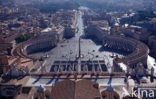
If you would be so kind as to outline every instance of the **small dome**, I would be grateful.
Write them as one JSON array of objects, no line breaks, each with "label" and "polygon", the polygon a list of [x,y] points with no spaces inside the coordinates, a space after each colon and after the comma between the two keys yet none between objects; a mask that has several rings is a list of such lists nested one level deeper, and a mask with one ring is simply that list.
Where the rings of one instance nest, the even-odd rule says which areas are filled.
[{"label": "small dome", "polygon": [[106,90],[109,91],[114,91],[114,89],[111,85],[109,86],[108,86]]},{"label": "small dome", "polygon": [[45,88],[44,87],[40,85],[37,90],[37,92],[44,92],[45,90]]},{"label": "small dome", "polygon": [[145,77],[141,77],[140,81],[141,80],[147,80],[147,78]]}]

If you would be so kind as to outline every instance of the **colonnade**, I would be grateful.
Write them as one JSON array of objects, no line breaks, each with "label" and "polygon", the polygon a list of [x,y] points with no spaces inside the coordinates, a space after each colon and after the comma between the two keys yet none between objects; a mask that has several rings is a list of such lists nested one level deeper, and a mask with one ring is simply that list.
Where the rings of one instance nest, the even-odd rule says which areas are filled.
[{"label": "colonnade", "polygon": [[26,49],[27,54],[29,54],[40,51],[44,51],[46,49],[50,49],[56,46],[58,41],[57,42],[57,38],[54,36],[47,36],[45,37],[44,37],[37,39],[34,40],[27,45],[25,46],[27,46]]},{"label": "colonnade", "polygon": [[148,47],[146,45],[139,41],[132,39],[124,37],[116,36],[108,35],[110,36],[105,36],[103,39],[103,45],[104,47],[112,49],[117,50],[123,51],[129,53],[128,55],[122,58],[116,58],[114,61],[115,64],[113,65],[117,65],[119,63],[124,63],[129,66],[131,67],[135,67],[133,66],[140,62],[142,62],[145,67],[147,67],[147,59],[149,51]]}]

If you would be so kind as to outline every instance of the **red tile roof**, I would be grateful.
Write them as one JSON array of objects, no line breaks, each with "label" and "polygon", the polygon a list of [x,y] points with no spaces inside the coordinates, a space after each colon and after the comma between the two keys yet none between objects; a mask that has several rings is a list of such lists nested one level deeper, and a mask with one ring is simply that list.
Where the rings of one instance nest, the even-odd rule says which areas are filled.
[{"label": "red tile roof", "polygon": [[51,95],[51,99],[95,99],[95,98],[97,99],[97,97],[100,97],[100,93],[98,88],[98,84],[94,82],[87,80],[71,81],[73,80],[64,80],[66,81],[62,81],[55,84],[52,88]]}]

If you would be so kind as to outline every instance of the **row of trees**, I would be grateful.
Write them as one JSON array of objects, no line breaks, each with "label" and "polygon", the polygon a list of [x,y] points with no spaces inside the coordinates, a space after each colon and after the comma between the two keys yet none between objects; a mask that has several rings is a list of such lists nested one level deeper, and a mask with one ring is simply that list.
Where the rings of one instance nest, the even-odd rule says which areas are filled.
[{"label": "row of trees", "polygon": [[24,34],[22,35],[21,35],[15,38],[16,43],[24,42],[25,41],[29,39],[32,35],[33,34]]},{"label": "row of trees", "polygon": [[150,22],[150,19],[155,18],[156,18],[156,16],[153,11],[137,11],[139,12],[135,15],[131,17],[122,19],[121,22],[121,24],[126,24],[124,23],[131,24],[142,23],[146,22]]}]

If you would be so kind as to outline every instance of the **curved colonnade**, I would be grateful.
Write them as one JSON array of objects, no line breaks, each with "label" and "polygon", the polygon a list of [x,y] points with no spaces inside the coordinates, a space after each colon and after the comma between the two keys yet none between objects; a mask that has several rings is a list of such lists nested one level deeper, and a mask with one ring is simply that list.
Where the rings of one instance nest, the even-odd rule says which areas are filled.
[{"label": "curved colonnade", "polygon": [[[122,58],[120,58],[116,57],[114,60],[114,66],[118,66],[118,63],[123,63],[133,68],[135,67],[137,63],[142,62],[145,68],[147,67],[147,59],[149,51],[148,47],[143,43],[142,43],[139,41],[129,38],[118,36],[106,35],[108,36],[104,36],[103,41],[103,46],[106,48],[112,49],[118,51],[126,52],[127,53],[131,53],[126,56]],[[15,50],[17,55],[33,59],[33,58],[28,55],[29,54],[36,52],[38,52],[44,50],[48,48],[51,48],[57,45],[58,39],[57,40],[57,35],[53,35],[49,34],[51,35],[43,35],[36,38],[34,38],[19,45]]]},{"label": "curved colonnade", "polygon": [[40,39],[42,38],[34,40],[30,43],[24,47],[24,48],[26,52],[26,54],[30,54],[38,52],[43,51],[47,49],[51,49],[55,46],[57,45],[57,40],[55,38],[51,37],[47,37],[45,38],[44,38]]},{"label": "curved colonnade", "polygon": [[30,54],[43,51],[52,49],[52,48],[56,46],[58,42],[58,36],[55,34],[44,34],[40,35],[29,40],[18,45],[17,46],[13,52],[13,55],[16,56],[24,57],[32,59],[35,59],[32,57],[28,55]]},{"label": "curved colonnade", "polygon": [[23,47],[23,51],[25,55],[27,55],[38,52],[44,51],[48,49],[50,50],[51,49],[57,45],[58,40],[58,36],[55,34],[50,34],[44,33],[46,34],[42,34],[37,37],[33,39],[28,42],[27,42],[26,46]]},{"label": "curved colonnade", "polygon": [[115,57],[117,58],[115,59],[114,60],[114,65],[117,65],[119,63],[123,63],[133,68],[135,67],[137,63],[141,62],[143,63],[145,68],[147,67],[147,59],[149,51],[148,47],[143,43],[139,41],[129,38],[118,36],[114,36],[110,35],[112,36],[108,35],[110,36],[105,36],[103,39],[103,45],[104,47],[116,50],[123,51],[129,53],[130,53],[130,54],[122,58]]}]

